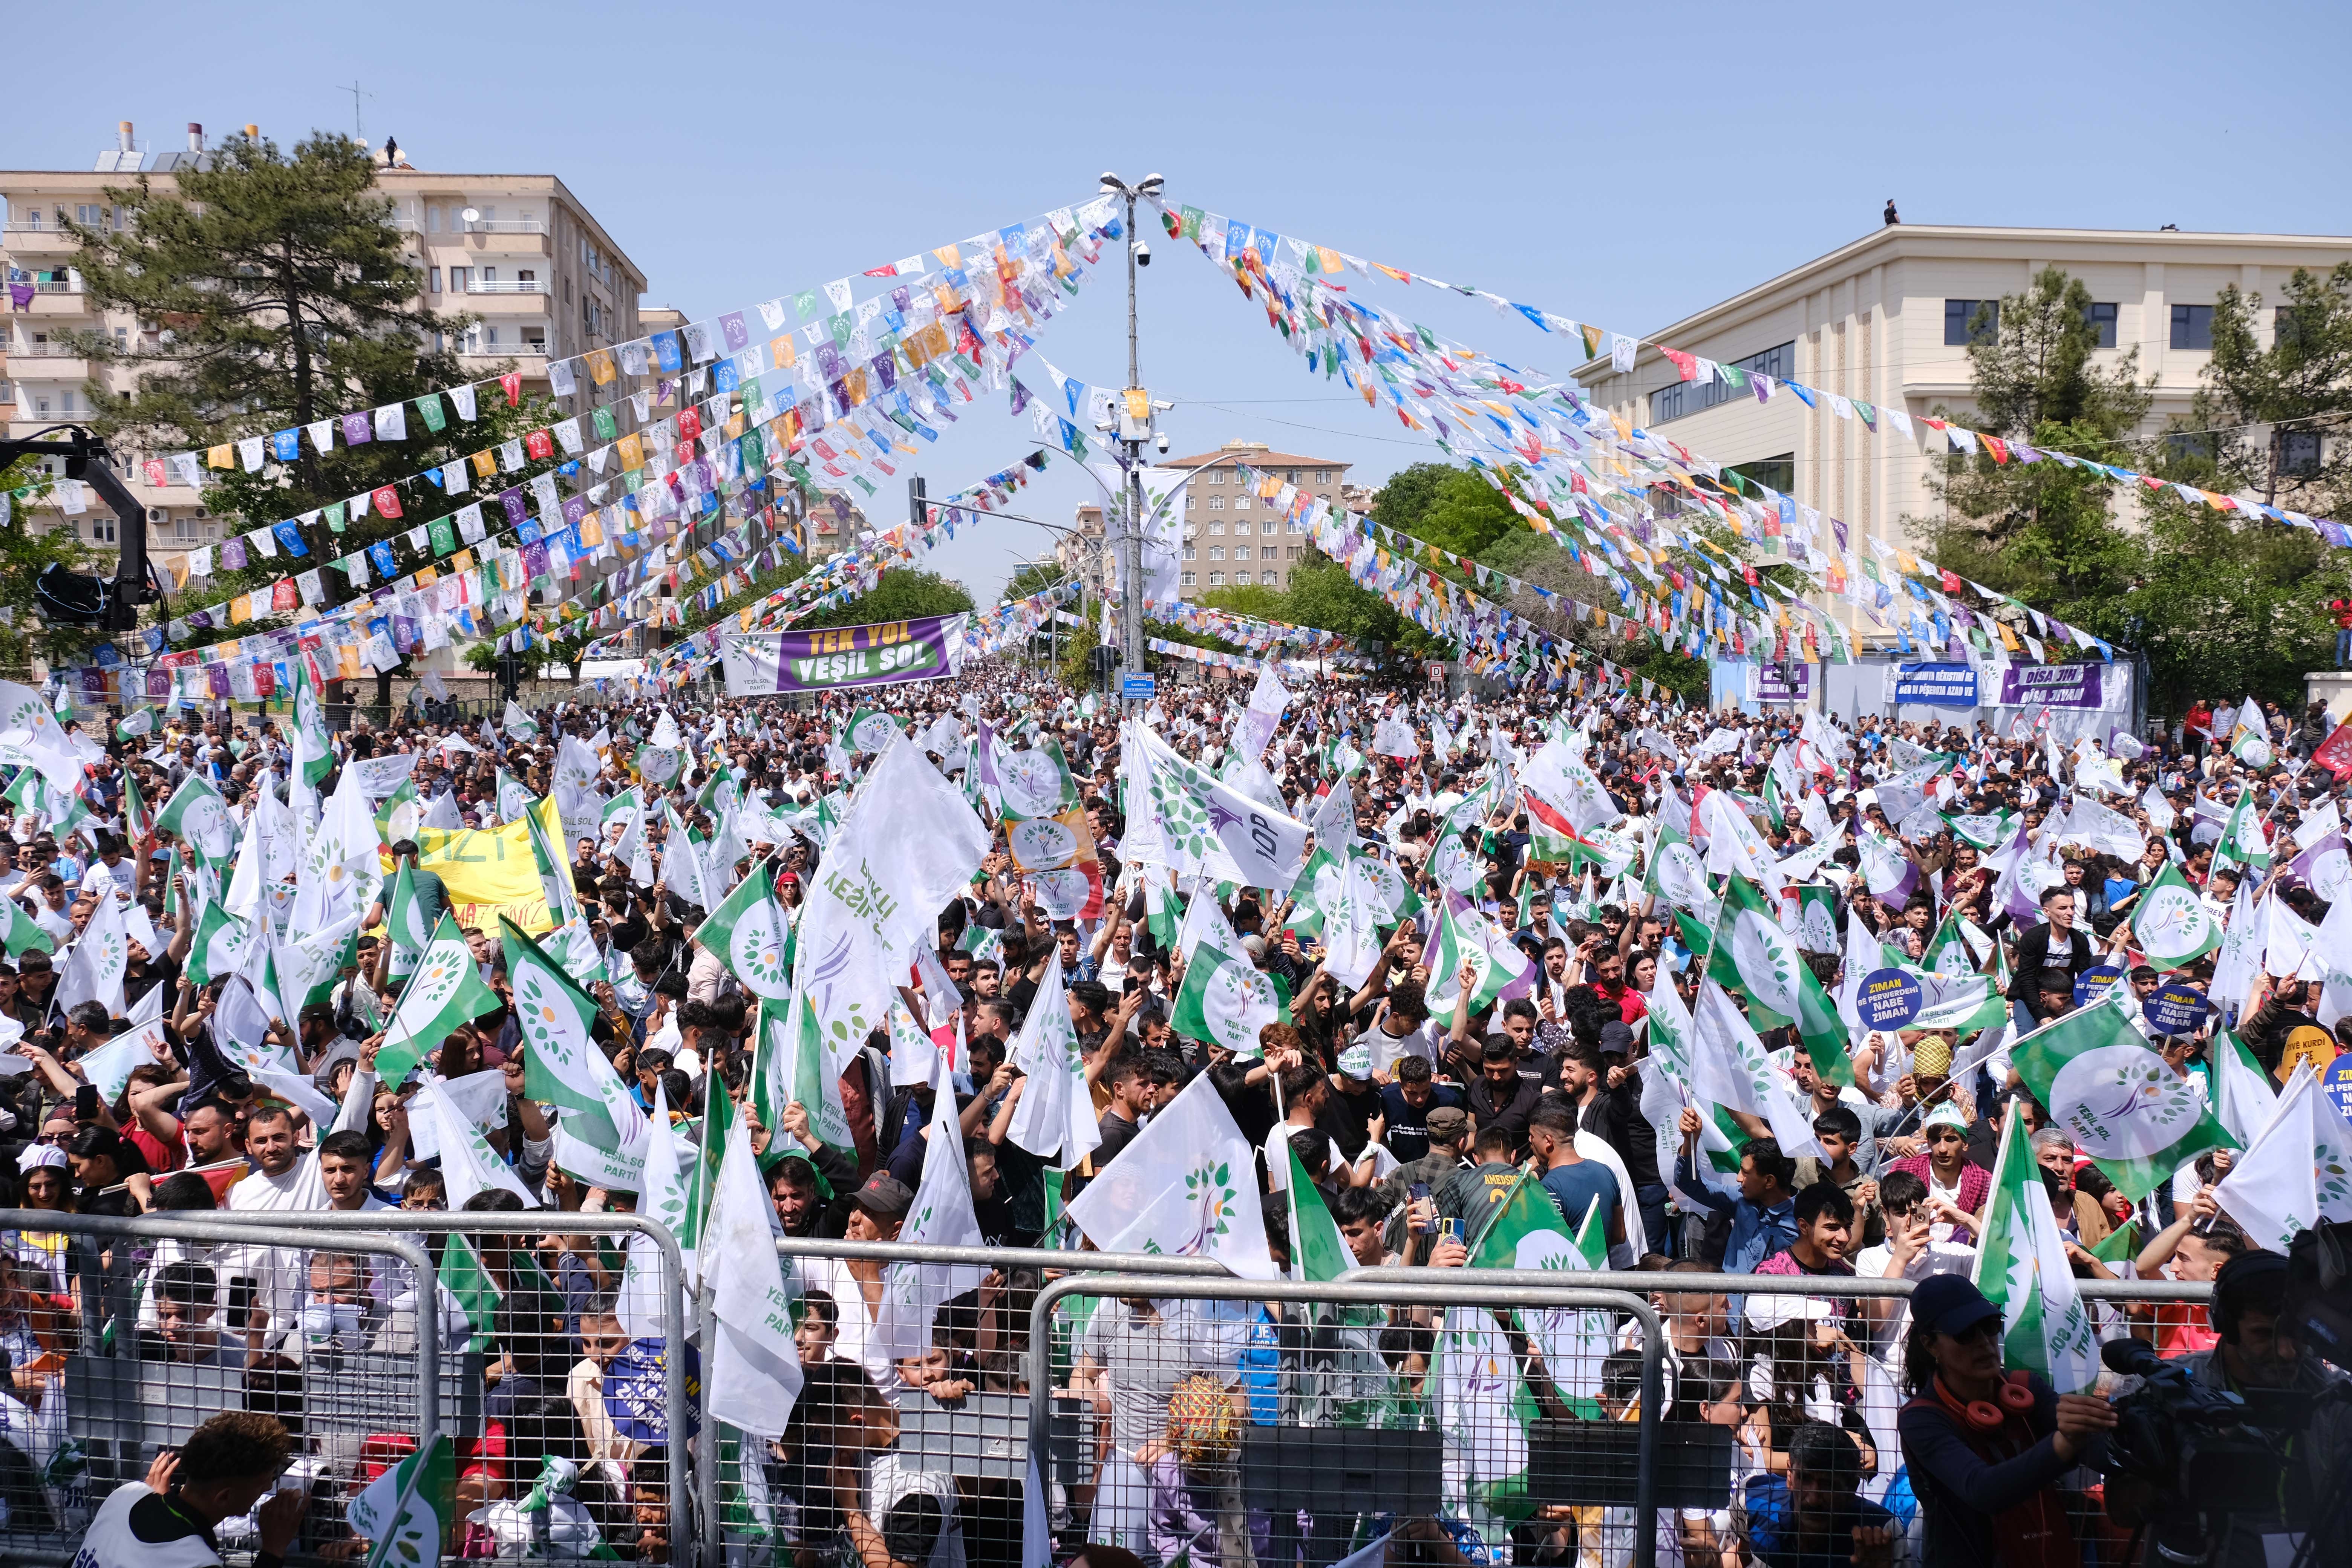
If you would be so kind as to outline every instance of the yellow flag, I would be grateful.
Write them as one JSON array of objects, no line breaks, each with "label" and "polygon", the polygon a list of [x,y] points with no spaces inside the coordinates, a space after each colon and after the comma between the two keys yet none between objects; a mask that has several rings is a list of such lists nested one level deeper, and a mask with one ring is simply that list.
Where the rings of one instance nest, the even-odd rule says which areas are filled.
[{"label": "yellow flag", "polygon": [[[419,868],[437,873],[444,883],[450,910],[462,927],[494,929],[497,917],[502,914],[528,932],[538,933],[553,928],[526,822],[518,821],[492,829],[416,829]],[[560,818],[554,842],[562,842]]]}]

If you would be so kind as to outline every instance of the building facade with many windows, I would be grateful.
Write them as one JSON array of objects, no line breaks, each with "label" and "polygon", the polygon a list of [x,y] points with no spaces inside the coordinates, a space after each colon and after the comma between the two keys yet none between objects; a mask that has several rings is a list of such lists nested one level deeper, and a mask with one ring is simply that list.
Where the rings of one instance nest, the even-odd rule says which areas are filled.
[{"label": "building facade with many windows", "polygon": [[[1986,227],[1895,224],[1648,334],[1630,371],[1617,372],[1606,355],[1580,366],[1575,374],[1593,398],[1620,418],[1850,524],[1856,535],[1907,546],[1921,542],[1905,520],[1932,520],[1939,504],[1927,485],[1932,459],[1883,420],[1874,435],[1860,419],[1840,418],[1827,396],[1815,408],[1786,394],[1763,404],[1720,381],[1691,381],[1651,342],[1920,418],[1943,405],[1969,424],[1971,337],[1995,329],[2000,298],[2021,293],[2045,266],[2055,266],[2087,287],[2103,364],[2137,348],[2139,380],[2154,380],[2154,400],[2141,433],[2154,436],[2187,415],[2210,356],[2213,302],[2227,285],[2263,298],[2258,326],[2267,343],[2288,279],[2298,267],[2320,274],[2352,257],[2352,238],[2305,236]],[[2321,437],[2315,431],[2281,431],[2278,450],[2284,473],[2318,467]]]},{"label": "building facade with many windows", "polygon": [[1288,524],[1273,503],[1255,499],[1241,468],[1270,471],[1305,492],[1339,503],[1349,465],[1342,461],[1278,451],[1261,442],[1244,439],[1226,442],[1214,451],[1163,460],[1158,467],[1192,471],[1193,476],[1184,489],[1180,596],[1190,600],[1207,589],[1234,584],[1286,588],[1290,568],[1312,551],[1303,524]]},{"label": "building facade with many windows", "polygon": [[[521,374],[526,392],[546,393],[546,362],[638,337],[645,279],[598,221],[554,174],[440,174],[415,169],[390,140],[376,153],[378,181],[425,282],[421,303],[436,312],[479,317],[454,343],[466,374],[487,378],[509,366]],[[125,121],[115,147],[100,153],[89,172],[0,171],[0,276],[18,286],[0,323],[0,416],[16,436],[90,416],[89,398],[127,392],[133,371],[96,366],[71,352],[71,335],[100,330],[122,345],[154,342],[154,324],[92,309],[73,263],[79,244],[68,225],[119,228],[129,217],[105,194],[145,180],[169,190],[180,171],[209,163],[202,129],[191,123],[184,149],[158,153],[138,151]],[[187,486],[148,487],[133,453],[116,453],[118,468],[148,510],[151,551],[163,559],[219,540],[221,527]],[[95,506],[74,521],[90,543],[114,545],[113,514]]]}]

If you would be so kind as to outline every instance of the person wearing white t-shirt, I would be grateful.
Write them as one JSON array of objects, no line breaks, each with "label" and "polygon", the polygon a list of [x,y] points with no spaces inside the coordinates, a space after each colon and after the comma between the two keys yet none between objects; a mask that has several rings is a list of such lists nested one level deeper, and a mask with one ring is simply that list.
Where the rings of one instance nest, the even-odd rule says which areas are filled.
[{"label": "person wearing white t-shirt", "polygon": [[[1977,1249],[1963,1243],[1933,1238],[1927,1184],[1913,1172],[1890,1171],[1879,1183],[1880,1205],[1886,1227],[1886,1242],[1862,1250],[1853,1260],[1857,1278],[1917,1280],[1939,1274],[1967,1274],[1973,1267]],[[1909,1325],[1908,1302],[1901,1297],[1864,1298],[1865,1322],[1874,1352],[1882,1352],[1900,1342]]]}]

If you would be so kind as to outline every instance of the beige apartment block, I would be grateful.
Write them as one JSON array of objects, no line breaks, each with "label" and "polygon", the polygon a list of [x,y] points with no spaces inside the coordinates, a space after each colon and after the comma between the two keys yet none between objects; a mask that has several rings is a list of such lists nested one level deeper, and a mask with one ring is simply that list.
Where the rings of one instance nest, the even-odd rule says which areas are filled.
[{"label": "beige apartment block", "polygon": [[[1238,469],[1244,465],[1274,473],[1305,491],[1341,505],[1343,488],[1352,498],[1364,492],[1346,483],[1348,462],[1276,451],[1262,441],[1229,440],[1215,451],[1158,460],[1154,468],[1194,471],[1182,491],[1183,526],[1179,596],[1189,601],[1208,588],[1242,584],[1286,588],[1289,569],[1312,550],[1303,526],[1286,527],[1279,511],[1254,497]],[[1076,508],[1076,531],[1058,539],[1054,555],[1063,567],[1085,576],[1089,595],[1100,595],[1109,568],[1100,547],[1104,526],[1102,506],[1092,502]]]},{"label": "beige apartment block", "polygon": [[[645,277],[583,203],[554,174],[440,173],[415,168],[392,138],[375,151],[380,188],[394,202],[394,219],[408,237],[408,256],[425,276],[422,303],[436,313],[478,317],[453,342],[467,374],[486,379],[510,368],[521,374],[526,392],[545,394],[547,361],[637,338]],[[0,274],[36,289],[29,307],[0,317],[0,415],[14,436],[89,416],[94,374],[99,396],[126,393],[135,371],[95,366],[70,353],[67,335],[102,330],[121,343],[154,342],[153,324],[91,309],[72,260],[79,245],[67,224],[118,228],[127,217],[105,194],[145,180],[168,191],[181,170],[209,166],[204,130],[190,123],[184,148],[139,150],[128,121],[88,171],[0,171]],[[148,486],[141,460],[156,453],[115,453],[133,492],[148,508],[151,551],[163,559],[218,540],[221,527],[186,486]],[[116,544],[113,515],[96,506],[72,522],[97,546]]]},{"label": "beige apartment block", "polygon": [[[1922,542],[1903,520],[1933,520],[1940,504],[1927,486],[1930,458],[1883,421],[1877,433],[1782,391],[1762,405],[1750,395],[1732,397],[1724,383],[1687,383],[1650,342],[1918,417],[1946,405],[1966,425],[1970,405],[1968,335],[1978,303],[2021,293],[2044,266],[2056,266],[2088,287],[2104,366],[2137,347],[2140,381],[2154,381],[2154,400],[2141,432],[2151,437],[2185,419],[2210,358],[2211,307],[2225,286],[2263,296],[2258,329],[2268,342],[2287,280],[2298,267],[2319,274],[2352,257],[2352,237],[1893,224],[1645,336],[1631,372],[1616,373],[1606,355],[1580,365],[1574,374],[1592,397],[1620,417],[1850,524],[1856,550],[1865,537],[1912,546]],[[2280,432],[2284,505],[2295,473],[2317,468],[2323,438],[2314,431]]]}]

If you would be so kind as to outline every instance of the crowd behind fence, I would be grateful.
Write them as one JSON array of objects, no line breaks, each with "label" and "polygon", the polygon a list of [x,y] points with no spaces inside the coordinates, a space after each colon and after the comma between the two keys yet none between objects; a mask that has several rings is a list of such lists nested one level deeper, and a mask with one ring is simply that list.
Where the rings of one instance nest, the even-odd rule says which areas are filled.
[{"label": "crowd behind fence", "polygon": [[[0,1563],[67,1563],[93,1509],[219,1409],[268,1411],[296,1436],[289,1481],[311,1499],[294,1561],[331,1560],[352,1549],[344,1510],[357,1491],[436,1432],[456,1447],[459,1525],[452,1556],[572,1561],[598,1538],[621,1560],[750,1564],[858,1562],[861,1541],[926,1567],[1019,1568],[1097,1541],[1196,1568],[1328,1568],[1389,1538],[1407,1560],[1643,1567],[1707,1547],[1740,1505],[1743,1483],[1783,1467],[1794,1427],[1817,1421],[1851,1433],[1869,1498],[1894,1499],[1901,1487],[1892,1420],[1905,1279],[1370,1268],[1318,1284],[1235,1279],[1215,1263],[1171,1257],[779,1238],[800,1299],[802,1391],[781,1438],[751,1439],[710,1421],[697,1353],[711,1333],[675,1237],[637,1215],[379,1211],[106,1217],[0,1211],[11,1287],[0,1335],[14,1385],[0,1434]],[[892,1359],[864,1331],[894,1271],[913,1269],[946,1296],[926,1355]],[[2204,1299],[2204,1286],[2083,1280],[2103,1336]],[[567,1478],[543,1515],[517,1507],[552,1468]],[[232,1562],[252,1546],[250,1520],[220,1530]]]}]

